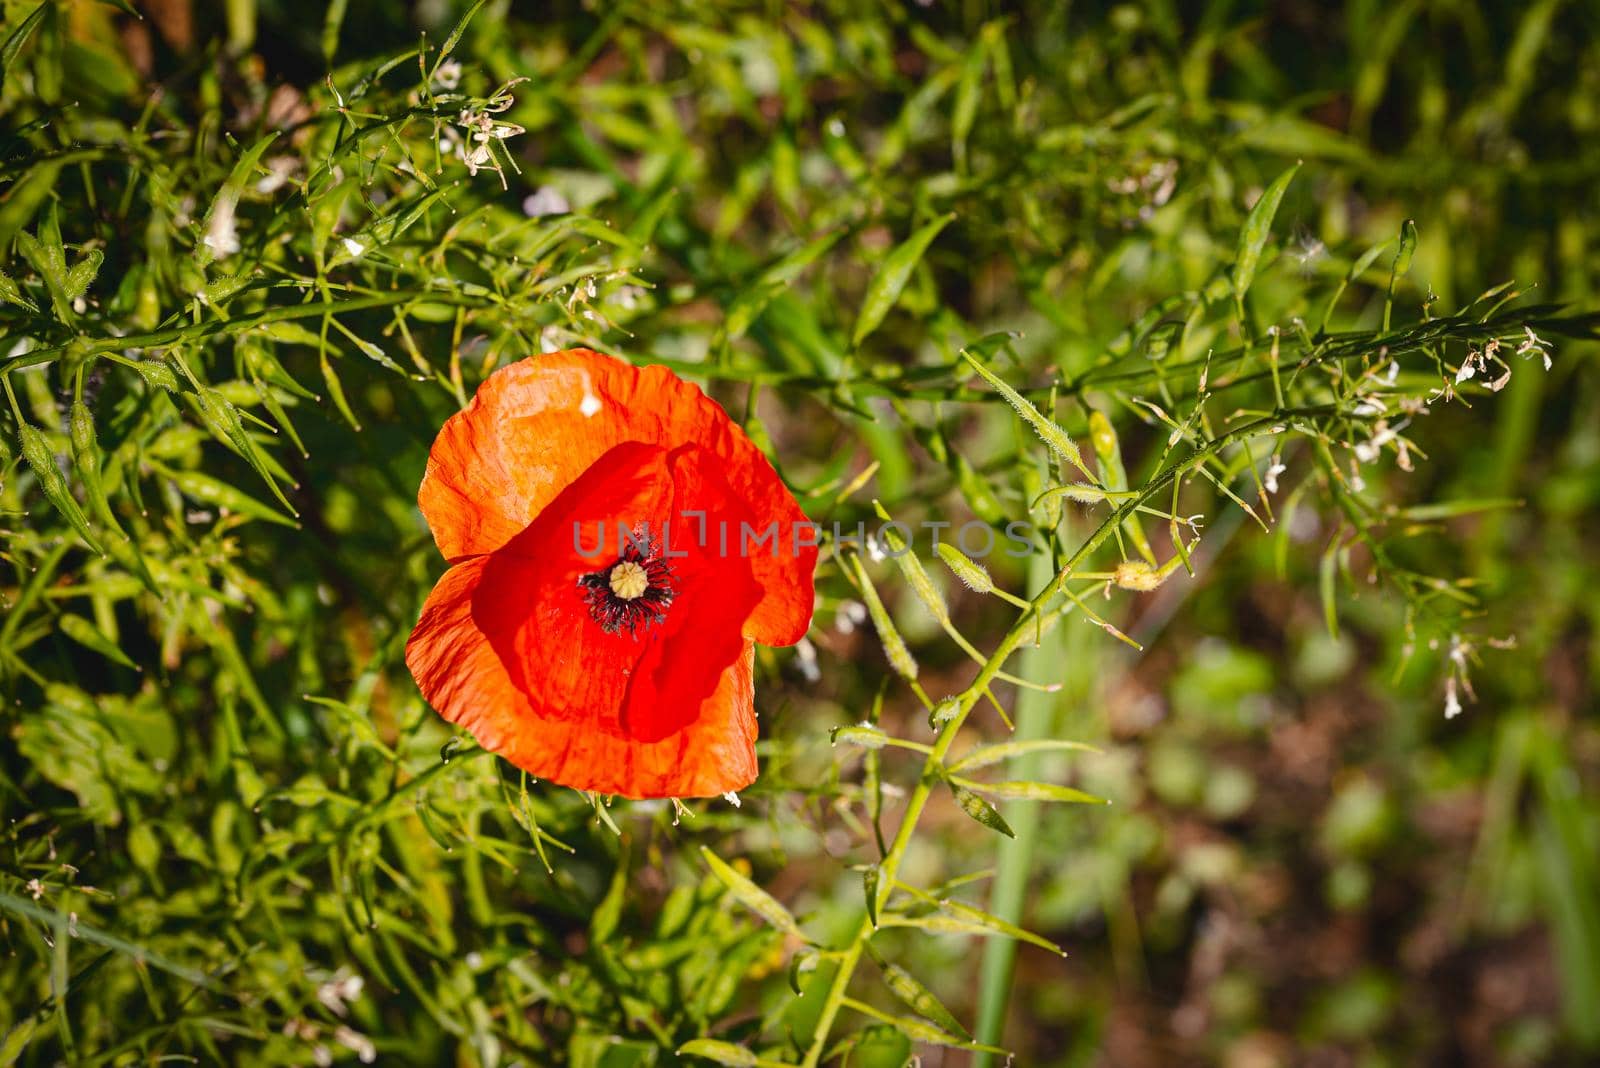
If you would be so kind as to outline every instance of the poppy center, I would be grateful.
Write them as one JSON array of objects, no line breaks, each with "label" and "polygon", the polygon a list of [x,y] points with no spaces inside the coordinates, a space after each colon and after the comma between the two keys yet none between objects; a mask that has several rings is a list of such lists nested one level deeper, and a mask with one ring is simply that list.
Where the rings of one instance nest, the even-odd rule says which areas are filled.
[{"label": "poppy center", "polygon": [[645,569],[639,564],[630,560],[622,560],[610,572],[608,583],[611,591],[616,597],[626,601],[632,601],[643,595],[649,589],[649,580]]},{"label": "poppy center", "polygon": [[653,540],[638,532],[628,538],[619,558],[608,566],[580,577],[577,584],[593,618],[607,634],[625,630],[636,637],[640,627],[664,622],[675,595],[672,571]]}]

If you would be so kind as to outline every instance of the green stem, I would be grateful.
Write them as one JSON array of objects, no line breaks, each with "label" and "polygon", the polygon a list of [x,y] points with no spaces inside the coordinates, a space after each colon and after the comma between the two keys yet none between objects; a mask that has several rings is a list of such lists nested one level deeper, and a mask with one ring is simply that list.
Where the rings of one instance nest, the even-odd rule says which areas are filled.
[{"label": "green stem", "polygon": [[[1038,803],[1018,800],[1007,803],[1002,814],[1017,836],[1000,842],[996,879],[990,893],[989,912],[1003,920],[1020,924],[1041,809]],[[974,1036],[980,1044],[1000,1046],[1018,944],[1008,937],[987,940],[982,959],[978,1014]],[[1061,697],[1028,690],[1017,695],[1015,739],[1021,741],[1050,737],[1058,722],[1053,714]],[[1062,631],[1050,631],[1041,644],[1024,651],[1020,673],[1025,675],[1061,662],[1078,662],[1074,657],[1063,661]],[[1051,576],[1049,555],[1037,554],[1030,560],[1030,589],[1045,584]],[[1038,754],[1027,754],[1016,762],[1016,778],[1031,780],[1038,777]],[[990,1068],[995,1056],[984,1050],[974,1054],[973,1068]],[[1087,635],[1090,628],[1080,628],[1075,634]],[[1073,678],[1075,684],[1083,678],[1081,673]]]},{"label": "green stem", "polygon": [[[1080,564],[1098,549],[1136,509],[1225,447],[1253,437],[1268,434],[1289,418],[1331,414],[1334,405],[1280,410],[1216,438],[1150,480],[1140,491],[1113,511],[1076,550],[1050,582],[1034,597],[958,699],[958,712],[938,733],[893,841],[880,866],[878,914],[896,882],[896,876],[934,786],[941,781],[944,761],[967,717],[1002,666],[1032,630],[1032,622],[1060,595]],[[876,929],[865,909],[849,944],[841,951],[839,965],[824,1002],[802,1063],[802,1068],[818,1068],[836,1018],[845,1003],[848,989],[865,946]]]}]

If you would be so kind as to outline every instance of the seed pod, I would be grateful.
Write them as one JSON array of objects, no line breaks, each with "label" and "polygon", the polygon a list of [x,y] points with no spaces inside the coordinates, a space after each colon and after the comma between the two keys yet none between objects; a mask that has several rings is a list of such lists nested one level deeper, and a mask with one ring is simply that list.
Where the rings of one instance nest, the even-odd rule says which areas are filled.
[{"label": "seed pod", "polygon": [[180,389],[180,384],[175,372],[163,361],[146,359],[132,363],[133,369],[150,385],[171,393],[177,393]]},{"label": "seed pod", "polygon": [[89,503],[97,517],[104,525],[126,540],[126,537],[110,508],[101,477],[100,457],[92,415],[84,402],[78,400],[72,404],[69,417],[69,433],[74,466],[84,486]]},{"label": "seed pod", "polygon": [[886,521],[880,532],[891,556],[919,600],[940,623],[947,623],[949,619],[948,609],[915,552],[895,527],[889,515],[879,502],[874,501],[874,505],[879,516]]},{"label": "seed pod", "polygon": [[1113,575],[1113,581],[1119,588],[1143,592],[1152,591],[1158,587],[1165,576],[1159,573],[1142,560],[1132,560],[1121,563],[1116,569]]},{"label": "seed pod", "polygon": [[918,667],[893,622],[857,556],[853,562],[870,617],[879,636],[890,664],[897,673],[909,681],[917,679]]},{"label": "seed pod", "polygon": [[960,702],[955,698],[945,698],[937,703],[929,712],[929,726],[933,731],[938,732],[948,723],[956,718],[960,713]]},{"label": "seed pod", "polygon": [[989,594],[995,590],[994,581],[986,569],[972,560],[952,544],[941,542],[936,547],[936,551],[955,575],[959,579],[972,590],[981,594]]},{"label": "seed pod", "polygon": [[103,551],[91,533],[86,519],[71,493],[67,483],[56,463],[42,432],[24,421],[19,420],[18,430],[22,453],[38,479],[45,496],[96,553],[103,555]]}]

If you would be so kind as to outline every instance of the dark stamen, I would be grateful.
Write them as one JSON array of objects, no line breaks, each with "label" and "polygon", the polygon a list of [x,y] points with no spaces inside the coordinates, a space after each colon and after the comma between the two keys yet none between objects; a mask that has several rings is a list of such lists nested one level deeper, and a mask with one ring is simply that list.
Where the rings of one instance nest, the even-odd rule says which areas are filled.
[{"label": "dark stamen", "polygon": [[637,528],[632,536],[626,539],[620,556],[609,565],[581,577],[578,584],[594,618],[607,634],[625,629],[637,638],[639,626],[664,622],[675,593],[671,568],[660,554],[658,544],[641,528]]}]

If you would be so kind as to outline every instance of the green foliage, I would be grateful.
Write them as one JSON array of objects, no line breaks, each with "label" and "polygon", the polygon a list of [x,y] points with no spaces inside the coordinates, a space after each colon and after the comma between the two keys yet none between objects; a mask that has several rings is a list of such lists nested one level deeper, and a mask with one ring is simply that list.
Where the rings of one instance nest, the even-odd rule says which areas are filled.
[{"label": "green foliage", "polygon": [[[1599,176],[1593,19],[1564,6],[1353,5],[1309,38],[1288,14],[1146,8],[669,5],[626,3],[524,16],[510,5],[260,5],[244,0],[186,22],[124,15],[120,6],[6,2],[0,38],[0,684],[5,700],[0,1055],[24,1063],[403,1061],[615,1067],[674,1063],[902,1065],[928,1045],[1049,1065],[1090,1061],[1111,999],[1152,997],[1187,1060],[1238,1058],[1291,1040],[1331,1051],[1439,1056],[1458,1006],[1413,1003],[1443,953],[1541,957],[1559,992],[1492,1025],[1524,1064],[1593,1051],[1600,958],[1592,722],[1596,472],[1592,191]],[[743,802],[617,804],[534,782],[447,728],[415,693],[402,649],[440,562],[413,501],[433,433],[492,369],[526,355],[580,344],[667,365],[704,383],[771,455],[827,538],[811,641],[760,659],[763,777]],[[1429,918],[1413,949],[1354,950],[1347,973],[1282,993],[1208,940],[1245,927],[1289,955],[1276,924],[1292,909],[1395,924],[1408,886]],[[1243,906],[1285,881],[1301,896],[1263,920]],[[1483,812],[1465,832],[1438,829],[1458,796]],[[1057,973],[1063,943],[1088,950],[1089,966]],[[1436,837],[1458,865],[1416,868]]]}]

